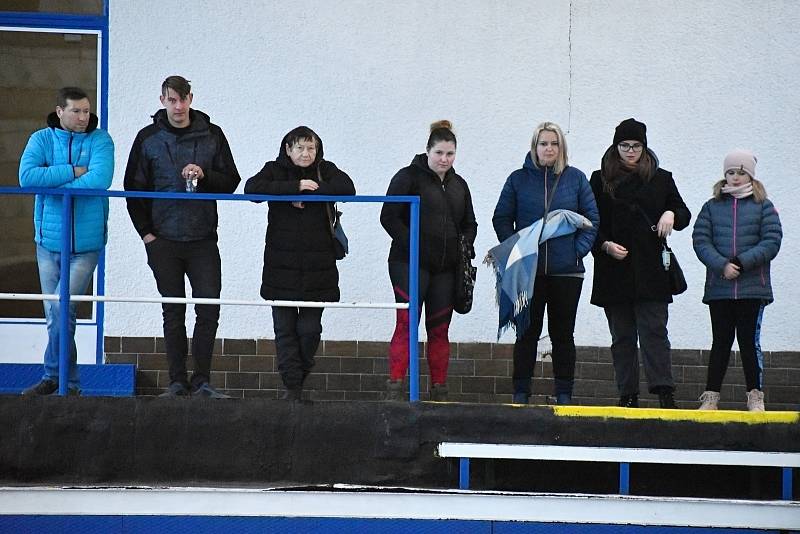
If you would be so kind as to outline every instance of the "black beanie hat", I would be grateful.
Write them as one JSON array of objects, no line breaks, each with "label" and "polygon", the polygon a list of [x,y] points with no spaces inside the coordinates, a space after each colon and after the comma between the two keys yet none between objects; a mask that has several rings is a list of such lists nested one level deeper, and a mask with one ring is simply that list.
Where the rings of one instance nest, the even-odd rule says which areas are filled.
[{"label": "black beanie hat", "polygon": [[633,140],[641,142],[647,148],[646,128],[645,124],[637,121],[632,117],[621,122],[616,128],[613,143],[615,145],[626,140]]}]

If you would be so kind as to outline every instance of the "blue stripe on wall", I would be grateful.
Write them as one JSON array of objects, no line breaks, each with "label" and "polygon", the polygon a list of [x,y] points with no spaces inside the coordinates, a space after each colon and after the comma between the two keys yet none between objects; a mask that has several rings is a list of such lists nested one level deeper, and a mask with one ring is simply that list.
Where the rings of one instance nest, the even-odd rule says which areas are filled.
[{"label": "blue stripe on wall", "polygon": [[246,534],[268,532],[279,532],[283,534],[330,532],[356,534],[370,534],[377,532],[384,534],[571,534],[577,532],[585,534],[741,534],[778,533],[770,530],[732,529],[718,529],[694,527],[665,527],[621,525],[507,522],[487,521],[336,518],[231,517],[181,516],[92,516],[9,515],[0,517],[0,533],[45,532],[80,532],[84,534],[133,534],[159,532],[190,532],[194,534],[229,533]]}]

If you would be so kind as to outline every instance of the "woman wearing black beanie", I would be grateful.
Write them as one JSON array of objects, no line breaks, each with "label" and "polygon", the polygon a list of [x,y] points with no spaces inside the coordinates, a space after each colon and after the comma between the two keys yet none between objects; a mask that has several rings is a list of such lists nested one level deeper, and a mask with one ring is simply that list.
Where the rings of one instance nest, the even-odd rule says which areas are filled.
[{"label": "woman wearing black beanie", "polygon": [[662,264],[662,242],[674,230],[681,230],[689,225],[691,215],[678,190],[670,172],[661,169],[655,153],[647,147],[646,125],[631,118],[622,122],[617,126],[612,144],[603,155],[600,169],[592,174],[590,182],[600,213],[599,232],[592,252],[595,258],[591,303],[604,308],[612,339],[611,349],[621,407],[638,407],[639,381],[638,341],[650,393],[657,394],[661,408],[675,408],[670,346],[667,332],[668,306],[672,301],[668,273]]}]

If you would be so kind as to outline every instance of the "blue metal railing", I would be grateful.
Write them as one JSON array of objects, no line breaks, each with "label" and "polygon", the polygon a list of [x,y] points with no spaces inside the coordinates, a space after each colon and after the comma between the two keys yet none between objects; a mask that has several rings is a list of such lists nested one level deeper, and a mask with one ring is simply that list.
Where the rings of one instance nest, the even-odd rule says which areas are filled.
[{"label": "blue metal railing", "polygon": [[[71,228],[72,224],[72,197],[88,196],[193,200],[311,202],[371,203],[408,203],[410,208],[409,293],[409,385],[410,401],[414,402],[419,401],[419,369],[418,336],[419,307],[418,302],[419,196],[359,196],[289,195],[220,194],[200,193],[162,193],[138,191],[114,191],[87,189],[20,188],[0,187],[0,195],[29,195],[36,194],[59,195],[63,197],[62,214],[63,227]],[[59,395],[66,395],[70,345],[68,336],[64,335],[69,329],[69,313],[60,313],[59,364]],[[59,304],[61,310],[67,310],[70,301],[69,286],[69,258],[71,250],[71,232],[62,232]],[[103,330],[102,317],[98,316],[98,329]]]}]

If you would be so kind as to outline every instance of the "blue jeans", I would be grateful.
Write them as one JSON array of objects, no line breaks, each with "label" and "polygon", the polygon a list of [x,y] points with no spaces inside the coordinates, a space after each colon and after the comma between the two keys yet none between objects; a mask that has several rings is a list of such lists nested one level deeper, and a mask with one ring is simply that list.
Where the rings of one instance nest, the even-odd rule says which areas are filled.
[{"label": "blue jeans", "polygon": [[[43,301],[44,310],[48,335],[48,342],[44,357],[44,374],[43,379],[59,382],[59,347],[60,325],[60,306],[58,301]],[[70,295],[82,294],[86,289],[98,262],[99,250],[85,253],[70,254]],[[42,294],[59,294],[60,288],[60,252],[53,252],[37,245],[37,260]],[[80,381],[77,363],[77,351],[74,339],[76,323],[77,303],[71,302],[69,306],[70,319],[68,332],[70,347],[69,369],[68,376],[68,387],[79,389]]]}]

